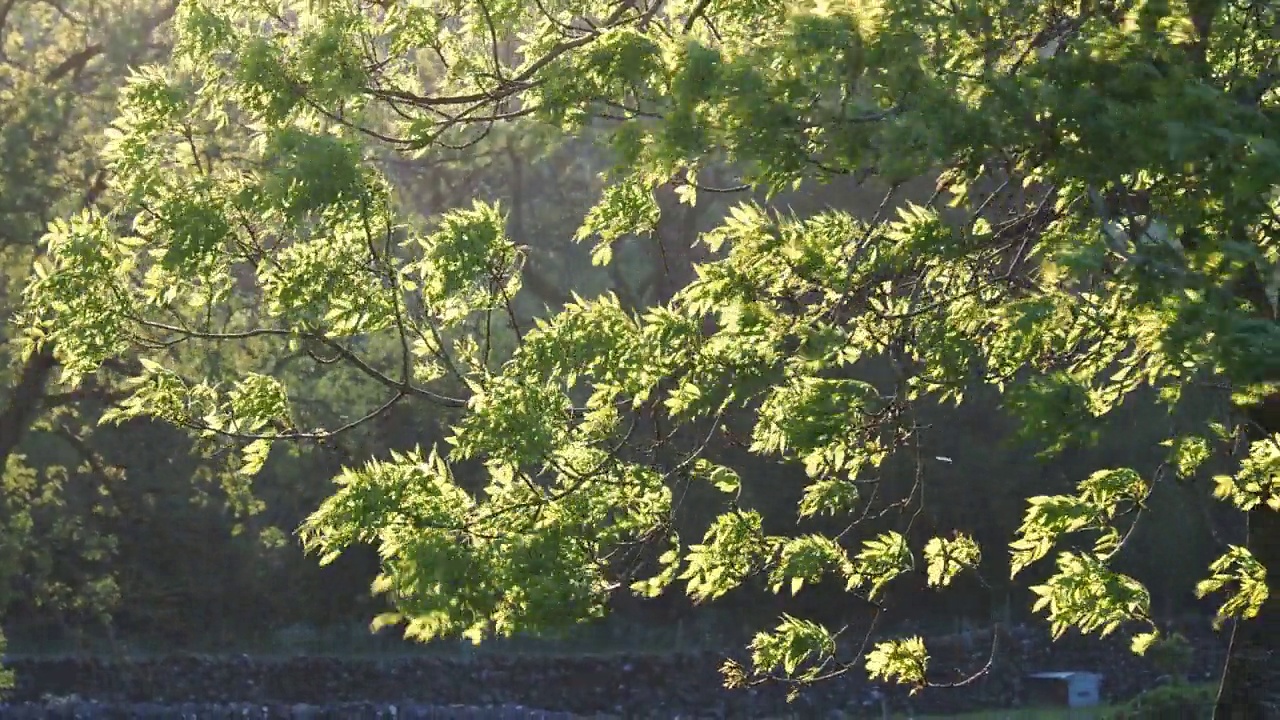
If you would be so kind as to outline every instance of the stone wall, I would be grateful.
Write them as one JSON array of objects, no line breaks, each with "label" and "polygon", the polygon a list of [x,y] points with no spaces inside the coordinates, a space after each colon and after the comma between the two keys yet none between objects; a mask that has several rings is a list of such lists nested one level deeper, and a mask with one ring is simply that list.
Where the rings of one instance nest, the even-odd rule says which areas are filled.
[{"label": "stone wall", "polygon": [[166,705],[154,703],[107,703],[71,698],[52,701],[0,704],[0,718],[12,720],[579,720],[580,716],[564,713],[551,713],[512,706],[483,708],[463,706],[434,706],[418,704],[352,703],[318,706],[305,704],[215,703],[187,703]]},{"label": "stone wall", "polygon": [[[992,659],[990,634],[936,639],[929,672],[937,682],[952,682],[970,675],[992,660],[989,673],[963,687],[925,690],[911,697],[900,687],[872,687],[859,666],[845,676],[806,690],[790,705],[782,688],[768,686],[736,691],[724,690],[718,671],[724,655],[710,653],[654,656],[485,656],[463,659],[428,656],[375,660],[311,657],[279,659],[187,656],[144,660],[63,659],[9,659],[18,679],[12,703],[39,702],[71,696],[108,703],[147,703],[155,705],[256,703],[285,709],[299,704],[317,708],[338,708],[344,703],[381,707],[518,706],[581,716],[748,717],[796,711],[806,716],[880,714],[876,694],[883,692],[894,709],[947,713],[1018,705],[1021,697],[1021,679],[1028,672],[1051,670],[1085,670],[1104,674],[1104,695],[1113,700],[1127,699],[1157,683],[1159,674],[1148,660],[1131,655],[1125,639],[1067,638],[1052,644],[1043,631],[1021,628],[1002,634]],[[1193,680],[1210,678],[1221,665],[1226,639],[1199,628],[1184,631],[1196,648]],[[362,712],[334,717],[377,717]]]}]

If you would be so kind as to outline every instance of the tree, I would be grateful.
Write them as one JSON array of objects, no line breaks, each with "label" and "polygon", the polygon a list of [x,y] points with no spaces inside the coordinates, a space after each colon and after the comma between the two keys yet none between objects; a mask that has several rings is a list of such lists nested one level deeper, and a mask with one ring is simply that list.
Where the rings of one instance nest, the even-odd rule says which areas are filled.
[{"label": "tree", "polygon": [[[15,634],[31,630],[46,644],[55,624],[65,639],[84,640],[86,631],[138,630],[174,639],[183,625],[208,630],[210,623],[192,621],[216,607],[225,623],[245,627],[244,618],[226,614],[223,601],[205,585],[214,572],[226,572],[236,581],[218,584],[240,594],[252,585],[244,558],[256,554],[262,576],[282,572],[271,551],[253,540],[229,540],[220,533],[245,529],[271,543],[280,532],[260,513],[266,498],[277,499],[278,471],[260,479],[257,498],[235,473],[219,472],[218,458],[203,458],[186,438],[174,441],[171,427],[143,421],[119,430],[94,432],[98,415],[130,392],[120,384],[137,358],[125,354],[76,387],[63,384],[52,346],[23,357],[23,340],[9,320],[18,307],[49,221],[87,205],[105,211],[116,204],[99,153],[130,67],[154,62],[168,55],[168,24],[178,4],[111,0],[0,2],[0,225],[0,399],[0,611]],[[289,376],[289,357],[275,357],[270,370],[300,384],[320,384],[326,392],[313,394],[315,402],[347,402],[367,389],[343,384],[340,373]],[[286,498],[303,498],[311,509],[324,485],[304,472],[294,472]],[[211,356],[199,356],[195,371],[212,376],[240,373],[235,355]],[[266,614],[260,606],[238,602],[244,615],[260,621]],[[220,502],[195,503],[201,498],[226,501],[240,518],[224,518]],[[253,344],[243,343],[235,351],[253,354]]]},{"label": "tree", "polygon": [[[74,215],[52,228],[23,327],[75,377],[124,352],[149,353],[120,417],[158,416],[241,451],[248,472],[280,441],[328,441],[404,402],[435,403],[454,426],[448,446],[379,457],[342,472],[335,492],[302,528],[303,541],[326,562],[358,543],[377,545],[384,563],[376,588],[391,597],[410,637],[485,636],[556,627],[602,614],[616,592],[659,593],[678,580],[696,600],[713,600],[757,578],[792,594],[825,579],[880,610],[902,576],[920,573],[941,590],[978,563],[981,549],[962,529],[915,544],[911,528],[937,466],[917,410],[924,401],[962,402],[974,386],[993,387],[1050,454],[1099,433],[1113,410],[1145,386],[1174,408],[1187,388],[1217,383],[1235,392],[1240,422],[1178,429],[1163,468],[1101,468],[1080,480],[1076,494],[1032,497],[1011,549],[1015,572],[1055,554],[1055,573],[1034,589],[1055,633],[1132,631],[1138,652],[1157,640],[1147,588],[1113,568],[1155,482],[1194,482],[1206,457],[1230,450],[1240,457],[1235,473],[1215,478],[1213,493],[1239,508],[1249,532],[1211,568],[1200,592],[1227,591],[1221,617],[1238,619],[1217,713],[1266,717],[1280,695],[1272,648],[1280,647],[1280,602],[1267,592],[1266,569],[1280,566],[1280,425],[1269,412],[1277,395],[1276,248],[1280,185],[1276,11],[1269,3],[1161,0],[1070,3],[899,0],[811,2],[479,2],[465,7],[428,2],[187,0],[178,11],[176,64],[143,70],[129,83],[108,158],[122,210]],[[673,188],[688,205],[715,189],[699,181],[713,164],[733,169],[744,187],[772,194],[816,178],[875,175],[895,189],[870,219],[832,210],[799,216],[744,203],[698,241],[708,256],[671,300],[632,313],[610,295],[578,300],[528,327],[509,309],[531,249],[509,240],[503,209],[483,202],[410,223],[369,151],[369,142],[426,155],[479,142],[495,124],[606,133],[616,162],[610,183],[577,232],[605,263],[617,238],[654,233],[662,215],[654,192]],[[152,347],[213,346],[252,340],[312,349],[379,382],[386,397],[340,424],[303,424],[288,386],[264,371],[228,385],[182,374]],[[858,666],[835,658],[846,635],[798,617],[753,640],[751,666],[726,665],[731,683],[777,678],[802,686]],[[808,478],[798,515],[847,518],[847,531],[779,535],[768,531],[776,507],[747,507],[729,457],[742,453],[802,466]],[[882,467],[893,458],[915,464],[916,484],[894,529],[858,536]],[[859,661],[874,676],[920,685],[936,683],[921,637],[879,641]],[[674,533],[685,489],[698,483],[723,490],[723,511],[693,544]],[[939,172],[930,201],[888,210],[899,184]],[[866,373],[873,359],[891,364],[887,378]]]},{"label": "tree", "polygon": [[[0,288],[8,305],[14,305],[26,279],[20,273],[29,268],[46,225],[60,214],[99,202],[106,183],[96,156],[99,134],[108,117],[116,88],[128,65],[153,61],[160,49],[152,33],[173,14],[176,5],[136,8],[127,3],[79,2],[66,5],[15,0],[5,3],[0,18],[0,35],[5,45],[0,86],[7,110],[0,126],[4,142],[0,175],[0,212],[6,223],[0,240],[7,280]],[[50,351],[30,355],[19,369],[0,415],[0,467],[4,466],[32,421],[40,415],[41,406],[71,403],[83,396],[50,399],[42,397],[57,365]],[[110,24],[103,18],[114,17],[140,23],[140,27],[106,29]]]},{"label": "tree", "polygon": [[[60,388],[56,381],[57,363],[51,346],[25,354],[7,319],[18,306],[47,224],[55,217],[104,202],[105,176],[97,154],[103,130],[112,115],[116,90],[129,65],[156,60],[161,46],[156,29],[171,17],[176,5],[88,0],[61,3],[30,0],[0,2],[0,207],[0,303],[7,321],[0,329],[0,528],[0,605],[22,604],[64,610],[78,608],[92,615],[109,605],[115,589],[103,567],[111,545],[99,527],[107,489],[101,485],[116,473],[103,465],[83,419],[117,396],[108,370],[78,388]],[[56,461],[42,464],[29,462],[33,436],[58,448]],[[86,481],[95,484],[84,512],[67,498]]]}]

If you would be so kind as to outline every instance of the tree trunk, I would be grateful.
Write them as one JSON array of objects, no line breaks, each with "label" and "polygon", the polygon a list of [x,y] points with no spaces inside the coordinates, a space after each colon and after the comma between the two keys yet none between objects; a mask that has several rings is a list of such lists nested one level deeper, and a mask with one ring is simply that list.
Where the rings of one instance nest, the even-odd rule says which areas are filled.
[{"label": "tree trunk", "polygon": [[[1272,592],[1256,618],[1235,622],[1214,713],[1214,720],[1266,718],[1280,718],[1280,582],[1280,513],[1263,505],[1247,513],[1247,533],[1246,546],[1257,560],[1268,570],[1268,579]],[[1245,409],[1254,424],[1255,435],[1280,433],[1280,395],[1270,397],[1262,406]]]},{"label": "tree trunk", "polygon": [[16,450],[31,424],[36,418],[42,406],[46,388],[56,363],[51,350],[44,350],[33,354],[23,366],[17,382],[10,392],[5,405],[0,410],[0,472],[6,467],[8,459]]}]

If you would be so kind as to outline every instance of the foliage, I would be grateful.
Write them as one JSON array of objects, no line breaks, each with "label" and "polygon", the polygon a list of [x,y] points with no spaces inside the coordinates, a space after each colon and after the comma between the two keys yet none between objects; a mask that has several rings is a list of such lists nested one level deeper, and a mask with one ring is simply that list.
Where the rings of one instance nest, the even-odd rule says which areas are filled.
[{"label": "foliage", "polygon": [[[5,669],[0,669],[0,692],[4,692],[13,687],[14,681],[14,677],[12,671]],[[0,652],[5,652],[7,645],[3,637],[0,637]]]},{"label": "foliage", "polygon": [[0,557],[0,599],[6,609],[20,608],[50,618],[96,624],[114,607],[120,589],[110,565],[117,543],[110,530],[117,517],[113,501],[119,473],[103,460],[92,441],[93,415],[113,397],[108,373],[100,373],[77,389],[55,387],[51,374],[54,364],[46,352],[32,355],[9,321],[31,276],[46,225],[60,216],[102,202],[107,192],[104,169],[98,159],[104,129],[114,111],[117,84],[127,65],[153,61],[157,55],[155,31],[172,7],[128,0],[76,0],[64,3],[13,0],[0,11],[0,179],[0,303],[6,322],[0,326],[0,413]]},{"label": "foliage", "polygon": [[867,655],[867,669],[873,679],[895,680],[919,686],[925,684],[928,659],[923,641],[917,637],[881,642]]},{"label": "foliage", "polygon": [[1184,718],[1188,720],[1198,720],[1211,717],[1216,691],[1214,687],[1207,685],[1196,685],[1174,684],[1147,690],[1112,713],[1108,717],[1118,720],[1140,720],[1160,718]]},{"label": "foliage", "polygon": [[[377,546],[383,567],[378,583],[415,639],[550,630],[600,615],[620,588],[652,594],[678,579],[695,601],[718,599],[760,578],[795,593],[829,576],[877,610],[917,572],[940,590],[977,565],[981,550],[967,534],[921,538],[917,518],[938,472],[927,447],[939,433],[917,417],[924,402],[962,403],[975,384],[993,388],[1046,455],[1098,440],[1109,414],[1143,388],[1172,406],[1201,381],[1260,387],[1276,379],[1275,283],[1280,121],[1268,68],[1278,54],[1274,10],[1245,3],[1074,4],[1005,2],[639,3],[400,3],[189,0],[178,10],[174,64],[141,70],[128,82],[106,154],[122,204],[114,213],[81,213],[51,227],[22,324],[32,351],[50,346],[73,383],[123,352],[145,357],[120,417],[154,417],[189,429],[206,443],[243,450],[236,474],[249,479],[271,448],[287,442],[330,442],[406,402],[431,403],[453,414],[447,444],[353,464],[302,529],[303,543],[327,561],[362,543]],[[511,308],[531,249],[512,239],[503,207],[481,199],[414,222],[369,147],[375,141],[424,156],[473,143],[494,123],[551,125],[566,133],[598,129],[612,139],[619,172],[577,235],[598,240],[594,261],[608,264],[610,243],[662,221],[653,193],[665,185],[696,204],[707,166],[722,162],[762,196],[834,176],[873,173],[892,184],[940,170],[936,197],[863,218],[835,209],[802,216],[744,201],[697,241],[708,254],[670,300],[628,309],[614,295],[575,299],[554,315],[524,324]],[[1035,495],[1012,545],[1014,573],[1055,553],[1054,572],[1033,590],[1055,631],[1107,632],[1152,621],[1149,590],[1112,566],[1147,509],[1157,473],[1117,467],[1088,474],[1073,495]],[[382,392],[339,426],[315,424],[297,411],[298,392],[260,362],[229,381],[163,352],[188,341],[223,346],[262,340],[318,353],[361,374]],[[858,666],[836,659],[838,632],[790,615],[751,644],[753,677],[781,672],[801,684]],[[797,515],[839,517],[848,529],[778,534],[774,507],[750,507],[731,451],[802,468],[806,480]],[[1252,615],[1265,599],[1265,567],[1242,545],[1214,565],[1202,592],[1230,591],[1223,615]],[[1260,441],[1216,493],[1242,511],[1276,507],[1272,450]],[[886,639],[864,658],[871,675],[927,686],[928,652],[920,638]],[[887,463],[911,463],[916,482],[891,528],[866,523]],[[681,496],[698,481],[720,490],[721,510],[692,545],[676,532]],[[1193,473],[1208,426],[1169,439],[1184,473]],[[887,379],[864,372],[873,360],[890,365]],[[1093,537],[1087,548],[1063,548],[1079,532]]]},{"label": "foliage", "polygon": [[1154,665],[1158,670],[1164,672],[1176,683],[1183,682],[1191,668],[1194,653],[1194,649],[1190,642],[1181,633],[1174,633],[1152,647],[1149,652]]},{"label": "foliage", "polygon": [[1202,596],[1228,588],[1235,588],[1229,600],[1224,604],[1218,617],[1219,624],[1230,617],[1252,618],[1256,616],[1269,595],[1269,589],[1266,583],[1267,568],[1263,567],[1246,548],[1231,546],[1225,554],[1210,566],[1211,576],[1196,586],[1196,593]]}]

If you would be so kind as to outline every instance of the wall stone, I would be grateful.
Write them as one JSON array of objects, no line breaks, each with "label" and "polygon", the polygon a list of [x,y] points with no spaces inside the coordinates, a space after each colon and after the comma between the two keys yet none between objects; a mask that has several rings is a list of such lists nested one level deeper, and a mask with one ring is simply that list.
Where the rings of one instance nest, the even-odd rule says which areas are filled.
[{"label": "wall stone", "polygon": [[[1020,626],[999,635],[993,656],[991,633],[932,639],[930,673],[936,682],[955,682],[991,664],[986,674],[962,687],[926,690],[910,696],[904,688],[873,686],[858,665],[844,676],[808,689],[788,705],[783,688],[767,686],[733,691],[724,689],[718,671],[723,654],[579,656],[479,656],[467,659],[426,656],[374,660],[325,657],[266,658],[181,656],[157,659],[15,658],[5,661],[17,674],[17,687],[0,711],[2,717],[53,717],[420,718],[625,717],[745,717],[790,712],[816,717],[879,716],[881,695],[896,710],[941,714],[1019,705],[1022,697],[1022,678],[1031,671],[1084,670],[1104,674],[1104,693],[1109,700],[1125,700],[1158,683],[1160,675],[1147,659],[1130,654],[1126,639],[1066,638],[1052,643],[1043,630]],[[1196,649],[1192,680],[1214,678],[1225,654],[1226,640],[1204,627],[1181,628]]]}]

